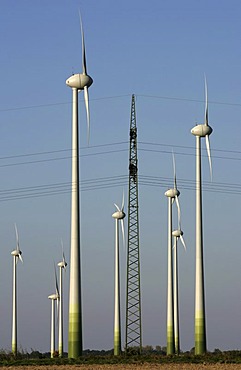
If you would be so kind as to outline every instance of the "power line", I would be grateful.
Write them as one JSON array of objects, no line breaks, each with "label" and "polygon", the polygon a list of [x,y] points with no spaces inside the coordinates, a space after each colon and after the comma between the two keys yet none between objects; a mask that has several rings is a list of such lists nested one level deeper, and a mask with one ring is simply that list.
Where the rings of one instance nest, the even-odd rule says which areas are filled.
[{"label": "power line", "polygon": [[[39,198],[37,197],[67,194],[71,194],[71,182],[63,182],[59,183],[47,184],[29,187],[25,187],[0,190],[0,202],[5,201],[16,200],[30,198]],[[80,184],[80,190],[83,192],[87,191],[106,190],[116,187],[126,187],[128,183],[128,175],[119,175],[117,176],[105,177],[82,180]],[[241,195],[241,184],[216,182],[207,182],[203,181],[203,190],[207,192],[223,193],[233,195]],[[146,187],[156,187],[160,189],[168,189],[174,180],[172,178],[162,177],[143,175],[139,175],[139,185]],[[196,185],[194,180],[186,179],[178,179],[179,190],[195,191]]]},{"label": "power line", "polygon": [[[0,109],[0,112],[4,112],[21,110],[30,109],[43,108],[57,106],[70,105],[72,101],[65,101],[67,102],[48,103],[36,105],[32,105],[20,107],[13,107]],[[188,98],[165,96],[152,95],[140,94],[135,94],[136,97],[138,97],[150,99],[156,99],[187,102],[191,102],[204,103],[204,100],[198,99]],[[103,97],[99,97],[90,99],[90,101],[97,101],[114,99],[118,99],[128,97],[130,97],[130,94],[126,94],[122,95],[116,95]],[[214,101],[209,101],[209,104],[223,105],[240,107],[241,103],[224,102]],[[80,98],[79,100],[83,102],[84,100]]]},{"label": "power line", "polygon": [[[62,160],[70,159],[72,156],[65,156],[63,157],[50,157],[52,158],[34,160],[23,162],[17,162],[4,164],[0,164],[0,168],[3,167],[7,167],[40,163]],[[46,155],[61,153],[66,152],[70,152],[72,149],[60,149],[60,150],[32,153],[9,156],[0,157],[0,161],[12,159],[17,158]],[[127,147],[124,149],[118,149],[106,151],[99,151],[92,153],[80,154],[80,157],[87,157],[112,154],[116,153],[125,152],[129,149]],[[147,146],[161,146],[173,148],[189,149],[194,151],[195,148],[190,146],[185,146],[166,144],[161,143],[143,142],[138,143]],[[119,142],[115,143],[110,143],[97,145],[90,147],[82,147],[81,151],[88,149],[97,148],[127,144],[127,142]],[[166,154],[170,154],[172,151],[165,150],[151,149],[139,147],[139,151],[146,152],[161,153]],[[241,158],[224,156],[212,155],[213,158],[220,159],[240,161]],[[216,152],[231,153],[241,155],[241,151],[230,150],[218,149],[212,149],[212,152],[218,151]],[[175,154],[180,155],[191,156],[195,156],[195,153],[187,153],[175,151]],[[201,156],[205,157],[208,155],[204,154]]]},{"label": "power line", "polygon": [[[181,101],[192,102],[205,103],[205,101],[204,100],[187,98],[174,97],[164,96],[146,95],[142,94],[144,95],[139,94],[141,95],[136,95],[136,96],[148,98],[153,99],[161,99],[170,100]],[[234,106],[241,106],[241,104],[239,103],[220,102],[217,101],[209,101],[209,104],[223,105]]]}]

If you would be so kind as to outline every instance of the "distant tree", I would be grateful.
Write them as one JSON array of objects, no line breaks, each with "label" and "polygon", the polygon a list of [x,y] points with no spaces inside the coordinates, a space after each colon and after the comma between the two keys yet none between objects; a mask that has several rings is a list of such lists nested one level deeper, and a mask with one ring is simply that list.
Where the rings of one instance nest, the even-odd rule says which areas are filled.
[{"label": "distant tree", "polygon": [[167,352],[167,347],[165,346],[163,346],[162,349],[163,354],[166,354]]},{"label": "distant tree", "polygon": [[153,352],[153,346],[151,345],[147,345],[143,347],[142,348],[142,352],[144,353],[148,353],[149,354]]},{"label": "distant tree", "polygon": [[30,358],[37,359],[35,358],[40,359],[43,357],[42,353],[38,352],[40,351],[33,350],[32,351],[29,355]]},{"label": "distant tree", "polygon": [[215,348],[213,352],[215,354],[221,354],[222,352],[220,349],[216,348]]}]

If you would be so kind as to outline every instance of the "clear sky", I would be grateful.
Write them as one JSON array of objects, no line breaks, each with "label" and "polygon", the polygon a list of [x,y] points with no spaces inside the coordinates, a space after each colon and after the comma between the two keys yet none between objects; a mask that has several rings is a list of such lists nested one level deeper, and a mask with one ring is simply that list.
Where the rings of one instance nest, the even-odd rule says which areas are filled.
[{"label": "clear sky", "polygon": [[[211,184],[204,140],[203,145],[203,172],[204,242],[208,349],[241,349],[241,254],[240,217],[241,195],[240,147],[241,131],[241,49],[240,45],[241,23],[241,4],[239,0],[167,1],[161,0],[124,0],[120,1],[78,0],[2,0],[0,16],[0,69],[1,73],[0,96],[0,348],[11,349],[12,259],[10,252],[15,248],[14,222],[17,223],[24,264],[18,263],[18,308],[19,346],[24,350],[48,351],[50,346],[50,302],[47,297],[54,292],[53,261],[58,262],[61,258],[61,237],[64,243],[66,258],[69,262],[70,220],[71,142],[71,91],[64,82],[71,74],[81,72],[81,40],[78,11],[80,7],[85,32],[88,72],[94,81],[90,89],[91,133],[90,147],[87,147],[86,117],[82,97],[80,93],[80,127],[82,199],[82,273],[84,348],[108,349],[113,347],[114,238],[113,202],[121,204],[123,187],[127,198],[128,170],[128,148],[131,96],[135,93],[138,135],[141,277],[144,344],[166,346],[167,224],[167,200],[163,193],[174,184],[171,151],[175,152],[177,177],[182,215],[182,226],[188,251],[179,248],[181,349],[187,350],[194,346],[195,190],[195,139],[190,132],[193,125],[204,122],[204,72],[207,76],[209,95],[209,119],[213,132],[210,138],[213,162],[213,180]],[[124,324],[126,258],[122,250],[122,320]],[[65,349],[67,349],[67,320],[69,273],[67,269],[65,280]]]}]

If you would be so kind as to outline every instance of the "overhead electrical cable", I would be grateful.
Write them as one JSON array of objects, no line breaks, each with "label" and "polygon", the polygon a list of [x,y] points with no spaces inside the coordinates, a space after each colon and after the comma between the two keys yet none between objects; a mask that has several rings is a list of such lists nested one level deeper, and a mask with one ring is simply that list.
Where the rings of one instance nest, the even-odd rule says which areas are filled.
[{"label": "overhead electrical cable", "polygon": [[[136,97],[151,99],[169,100],[187,102],[203,103],[205,101],[201,99],[186,98],[180,97],[176,97],[161,95],[163,96],[157,95],[135,94]],[[0,112],[16,111],[18,110],[33,109],[50,107],[67,105],[71,105],[71,101],[67,101],[69,102],[46,103],[45,104],[33,105],[18,107],[14,107],[4,108],[0,109]],[[90,101],[98,101],[123,98],[132,96],[129,94],[125,94],[123,95],[119,95],[107,96],[103,97],[91,98]],[[209,104],[223,105],[240,107],[241,103],[226,102],[214,101],[210,101]],[[84,99],[79,98],[79,101],[84,102]]]},{"label": "overhead electrical cable", "polygon": [[[23,187],[19,188],[5,189],[0,190],[0,201],[19,200],[17,199],[35,198],[43,196],[59,195],[64,194],[70,194],[72,185],[71,182],[62,182],[60,183],[46,184],[42,185]],[[119,175],[117,176],[88,179],[81,181],[80,186],[81,191],[87,191],[106,190],[114,187],[127,186],[128,182],[128,175]],[[203,190],[207,192],[216,192],[234,195],[241,195],[241,184],[216,182],[207,182],[203,181]],[[139,185],[144,186],[168,189],[172,184],[173,179],[172,178],[143,175],[139,174]],[[181,190],[194,191],[196,187],[195,181],[188,179],[179,179],[179,186]]]}]

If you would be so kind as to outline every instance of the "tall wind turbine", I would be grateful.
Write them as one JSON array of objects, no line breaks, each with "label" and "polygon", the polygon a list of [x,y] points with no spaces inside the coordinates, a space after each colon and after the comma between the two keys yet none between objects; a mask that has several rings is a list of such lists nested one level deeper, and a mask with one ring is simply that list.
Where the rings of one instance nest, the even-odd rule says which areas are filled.
[{"label": "tall wind turbine", "polygon": [[174,178],[174,188],[168,189],[165,193],[168,199],[168,264],[167,268],[168,272],[167,283],[167,355],[174,354],[175,350],[174,341],[174,316],[173,293],[173,265],[172,244],[172,204],[175,200],[177,206],[178,212],[178,219],[180,224],[180,206],[179,202],[178,197],[180,193],[177,188],[176,178],[175,163],[174,154],[173,156]]},{"label": "tall wind turbine", "polygon": [[23,260],[21,255],[22,253],[19,246],[19,239],[18,232],[16,224],[15,223],[16,243],[16,249],[11,252],[11,254],[13,257],[13,297],[12,318],[12,352],[16,357],[17,353],[17,273],[17,265],[19,258],[23,264]]},{"label": "tall wind turbine", "polygon": [[59,344],[58,348],[59,352],[59,357],[63,357],[63,275],[62,273],[63,269],[66,270],[67,263],[66,262],[64,253],[63,248],[63,243],[62,245],[62,262],[61,260],[58,264],[59,270],[59,339]]},{"label": "tall wind turbine", "polygon": [[182,243],[185,250],[186,250],[186,246],[185,243],[183,236],[183,232],[180,227],[178,229],[173,231],[172,235],[174,239],[173,256],[173,269],[174,291],[174,337],[175,349],[175,353],[178,354],[180,353],[180,348],[179,329],[179,300],[178,279],[178,255],[177,244],[179,239],[180,239]]},{"label": "tall wind turbine", "polygon": [[54,358],[55,348],[55,302],[57,302],[57,311],[58,309],[58,302],[60,295],[59,297],[59,292],[57,278],[55,266],[54,265],[55,277],[55,293],[48,296],[48,297],[51,301],[51,328],[50,345],[51,349],[50,347],[51,358]]},{"label": "tall wind turbine", "polygon": [[195,295],[195,354],[199,355],[206,352],[206,340],[205,305],[204,278],[203,251],[203,241],[202,218],[202,188],[201,165],[201,138],[206,137],[206,146],[209,162],[211,178],[212,178],[211,154],[210,147],[209,136],[212,132],[212,128],[208,125],[208,102],[207,83],[205,77],[205,123],[196,125],[190,132],[196,137],[196,272]]},{"label": "tall wind turbine", "polygon": [[115,277],[114,310],[114,355],[120,355],[121,351],[121,329],[120,308],[120,284],[119,261],[119,221],[121,221],[122,233],[123,239],[123,243],[125,243],[124,230],[124,219],[125,215],[124,210],[124,195],[123,198],[121,210],[116,204],[114,204],[117,210],[112,216],[115,220]]},{"label": "tall wind turbine", "polygon": [[74,74],[65,81],[67,85],[72,88],[73,99],[72,104],[72,181],[71,204],[71,234],[70,257],[70,278],[69,301],[69,326],[68,349],[68,358],[78,358],[82,353],[82,320],[81,297],[81,282],[80,259],[80,246],[79,201],[79,162],[78,117],[78,92],[83,90],[87,116],[88,134],[88,141],[89,139],[90,122],[89,113],[89,102],[88,89],[93,82],[92,78],[87,74],[86,55],[84,37],[82,22],[80,16],[80,22],[82,38],[82,73],[78,74]]}]

